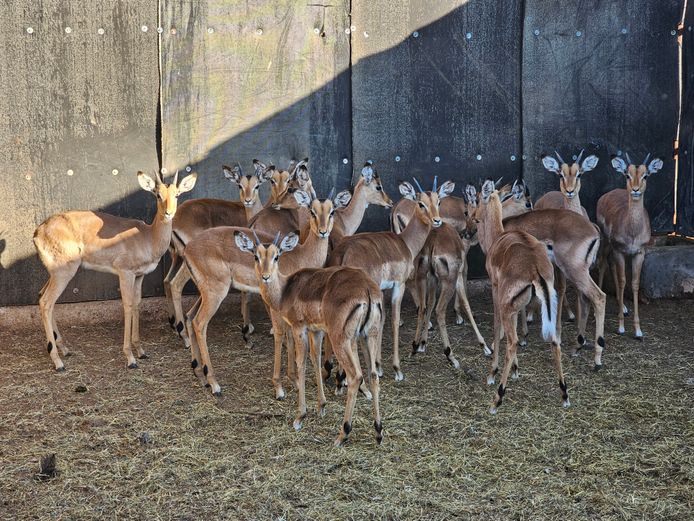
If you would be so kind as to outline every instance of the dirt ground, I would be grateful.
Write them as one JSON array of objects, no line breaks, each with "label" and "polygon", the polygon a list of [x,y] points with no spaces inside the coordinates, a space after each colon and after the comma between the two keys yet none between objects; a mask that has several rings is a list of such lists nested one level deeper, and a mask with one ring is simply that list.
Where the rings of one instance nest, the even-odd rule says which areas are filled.
[{"label": "dirt ground", "polygon": [[[537,324],[531,328],[530,344],[519,353],[521,379],[512,382],[496,417],[487,412],[494,392],[485,382],[488,365],[468,325],[455,326],[451,309],[449,332],[464,370],[454,371],[442,356],[438,332],[434,331],[426,354],[404,359],[405,381],[394,383],[388,362],[380,393],[385,435],[383,446],[375,445],[369,402],[360,396],[349,444],[334,449],[345,400],[330,393],[325,418],[315,416],[315,387],[311,372],[307,378],[310,412],[301,432],[292,430],[296,396],[292,389],[284,402],[275,401],[271,384],[272,343],[267,320],[256,299],[253,309],[257,329],[253,350],[244,349],[237,318],[216,318],[209,330],[212,358],[224,395],[216,400],[190,371],[189,356],[163,319],[142,324],[144,345],[150,356],[137,370],[126,370],[122,354],[120,319],[90,327],[62,327],[74,355],[66,359],[66,373],[53,371],[41,330],[0,334],[0,519],[356,519],[375,518],[398,519],[691,519],[694,503],[694,341],[694,301],[661,301],[642,306],[643,343],[616,335],[615,302],[609,299],[604,370],[594,374],[589,351],[571,359],[574,324],[565,323],[563,360],[573,407],[563,410],[548,346],[540,342]],[[488,290],[471,290],[471,302],[484,337],[491,343],[491,304]],[[44,481],[36,479],[39,457],[55,453],[58,476]],[[414,331],[415,313],[410,303],[405,308],[401,350],[407,355]],[[384,361],[391,360],[391,335],[384,338]]]}]

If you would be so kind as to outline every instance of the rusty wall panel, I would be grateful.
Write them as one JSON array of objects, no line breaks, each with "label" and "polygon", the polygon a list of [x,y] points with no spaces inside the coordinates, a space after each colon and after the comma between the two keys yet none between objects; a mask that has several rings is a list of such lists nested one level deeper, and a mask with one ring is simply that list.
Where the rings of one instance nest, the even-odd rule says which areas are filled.
[{"label": "rusty wall panel", "polygon": [[[239,161],[250,172],[250,160],[256,157],[284,168],[291,158],[309,157],[312,176],[319,195],[324,194],[334,185],[342,188],[349,183],[352,165],[342,163],[343,158],[350,158],[349,95],[349,35],[345,31],[349,26],[349,1],[343,0],[328,1],[329,8],[300,0],[230,2],[222,0],[162,0],[162,24],[165,28],[162,51],[163,163],[168,170],[191,165],[200,175],[194,195],[237,198],[237,190],[222,178],[221,165]],[[264,198],[268,190],[264,186],[260,196]]]},{"label": "rusty wall panel", "polygon": [[[520,38],[522,1],[447,0],[435,2],[388,0],[378,1],[352,0],[353,24],[356,28],[352,35],[353,121],[354,161],[360,163],[367,159],[375,160],[389,193],[398,199],[397,181],[416,175],[430,184],[434,175],[457,181],[456,194],[460,195],[464,182],[502,175],[512,180],[520,173]],[[388,215],[379,208],[370,208],[364,226],[379,229],[388,227]]]},{"label": "rusty wall panel", "polygon": [[[157,168],[155,135],[158,76],[156,3],[148,0],[43,0],[19,0],[0,4],[0,112],[6,120],[0,128],[0,152],[4,160],[0,190],[0,305],[35,304],[39,290],[47,279],[47,273],[36,256],[32,241],[33,229],[51,214],[70,209],[102,209],[120,215],[151,218],[155,209],[154,199],[139,190],[135,175],[137,169]],[[81,270],[65,292],[61,301],[118,298],[117,277]],[[161,283],[161,274],[146,277],[145,294],[152,294]],[[143,33],[142,25],[152,29]]]},{"label": "rusty wall panel", "polygon": [[654,232],[671,231],[674,199],[674,168],[672,149],[677,123],[678,74],[677,69],[677,38],[673,33],[681,13],[683,0],[586,0],[526,0],[523,48],[523,148],[529,159],[524,164],[524,175],[536,194],[558,189],[557,177],[543,169],[539,159],[542,153],[558,148],[565,159],[578,153],[582,147],[601,158],[597,168],[584,177],[581,190],[581,201],[593,220],[598,197],[611,189],[624,186],[624,179],[609,166],[611,155],[625,150],[634,161],[641,161],[648,151],[663,158],[665,167],[649,181],[645,202],[650,214]]}]

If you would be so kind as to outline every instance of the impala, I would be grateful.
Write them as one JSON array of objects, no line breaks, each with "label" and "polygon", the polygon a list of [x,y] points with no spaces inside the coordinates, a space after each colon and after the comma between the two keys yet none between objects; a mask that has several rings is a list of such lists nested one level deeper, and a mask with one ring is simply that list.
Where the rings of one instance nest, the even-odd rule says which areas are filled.
[{"label": "impala", "polygon": [[488,180],[482,185],[480,205],[477,212],[480,234],[480,245],[486,256],[486,268],[492,283],[492,294],[494,306],[494,330],[493,359],[488,380],[488,385],[494,385],[497,372],[502,327],[506,335],[507,347],[501,380],[490,411],[494,415],[502,402],[510,373],[517,379],[518,362],[516,354],[518,339],[516,328],[519,311],[529,303],[534,293],[540,301],[542,312],[542,336],[550,341],[564,408],[569,406],[568,390],[562,369],[560,340],[556,337],[557,297],[553,286],[554,270],[547,251],[549,244],[542,243],[526,232],[518,231],[504,231],[501,203],[492,181]]},{"label": "impala", "polygon": [[[298,237],[292,234],[286,237],[279,244],[279,234],[272,244],[264,245],[253,241],[242,232],[235,232],[235,239],[239,250],[254,254],[255,270],[260,283],[260,290],[263,298],[273,310],[292,330],[296,352],[296,364],[298,399],[298,413],[293,426],[299,431],[307,414],[305,394],[305,366],[307,335],[314,335],[318,332],[326,332],[335,355],[346,375],[348,387],[343,424],[334,445],[340,445],[346,441],[352,429],[352,419],[359,387],[363,379],[357,348],[358,338],[365,338],[367,345],[367,362],[371,387],[374,423],[377,443],[382,441],[382,426],[379,404],[379,367],[383,320],[382,296],[378,285],[361,270],[344,267],[302,269],[287,277],[280,271],[279,260],[298,245]],[[321,381],[320,368],[320,349],[314,366],[317,381]],[[325,403],[320,396],[318,410],[321,415]]]},{"label": "impala", "polygon": [[[624,318],[625,257],[631,257],[632,269],[633,321],[636,339],[643,339],[638,309],[638,295],[640,283],[640,276],[645,254],[644,249],[651,237],[650,219],[643,202],[648,177],[662,169],[663,161],[657,157],[648,163],[649,153],[640,165],[632,164],[627,153],[626,158],[628,163],[618,157],[612,157],[612,167],[626,178],[626,189],[616,189],[604,194],[597,202],[597,222],[605,239],[612,270],[619,307],[619,334],[625,334]],[[602,284],[606,264],[603,260],[600,266],[598,283]]]},{"label": "impala", "polygon": [[137,363],[130,348],[134,347],[139,358],[147,358],[140,345],[139,330],[139,306],[144,275],[153,271],[168,247],[171,239],[172,223],[177,207],[177,199],[180,194],[190,191],[195,185],[197,174],[191,174],[178,183],[178,172],[170,185],[165,184],[158,174],[153,179],[142,172],[137,173],[141,188],[154,194],[157,199],[157,212],[151,225],[138,220],[130,219],[94,211],[71,211],[51,216],[36,229],[33,240],[40,259],[49,272],[50,278],[40,293],[39,307],[47,341],[47,349],[57,371],[64,371],[64,366],[57,349],[66,357],[70,353],[64,343],[54,317],[54,305],[80,266],[90,269],[118,275],[124,314],[124,339],[123,348],[128,368],[137,368]]}]

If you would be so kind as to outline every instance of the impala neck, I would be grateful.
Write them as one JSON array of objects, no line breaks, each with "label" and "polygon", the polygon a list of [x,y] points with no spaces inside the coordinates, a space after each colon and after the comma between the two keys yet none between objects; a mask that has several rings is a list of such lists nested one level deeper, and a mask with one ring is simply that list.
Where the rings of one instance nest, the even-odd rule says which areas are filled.
[{"label": "impala neck", "polygon": [[485,205],[484,214],[481,224],[484,233],[478,233],[480,246],[485,254],[489,251],[491,247],[498,238],[504,231],[502,221],[502,206],[496,191],[491,196],[489,202]]},{"label": "impala neck", "polygon": [[288,277],[284,275],[278,270],[277,275],[272,278],[269,283],[260,282],[260,292],[263,299],[273,310],[280,310],[282,300],[282,296],[286,287]]},{"label": "impala neck", "polygon": [[158,201],[157,206],[157,212],[150,228],[151,232],[151,239],[153,251],[158,258],[165,253],[171,241],[172,228],[173,220],[166,222],[165,219],[165,210],[166,206]]},{"label": "impala neck", "polygon": [[302,243],[308,240],[309,237],[314,235],[312,234],[310,228],[310,212],[308,208],[302,207],[301,206],[296,210],[297,214],[297,219],[299,228],[300,242]]},{"label": "impala neck", "polygon": [[359,227],[363,219],[368,204],[366,200],[365,185],[363,178],[361,178],[355,187],[353,195],[349,203],[346,207],[335,210],[341,219],[342,229],[342,233],[346,236],[353,235]]},{"label": "impala neck", "polygon": [[247,221],[249,221],[258,213],[262,210],[264,206],[261,202],[259,197],[255,197],[253,206],[249,207],[244,205],[245,212]]},{"label": "impala neck", "polygon": [[580,195],[578,192],[572,199],[566,198],[566,209],[572,211],[576,213],[582,214],[582,206],[580,200]]},{"label": "impala neck", "polygon": [[280,259],[280,264],[281,272],[288,275],[303,268],[314,268],[323,267],[327,259],[329,248],[329,237],[323,238],[309,230],[308,236],[304,242],[297,245],[295,249],[284,254]]},{"label": "impala neck", "polygon": [[400,235],[410,252],[413,260],[415,258],[424,245],[432,226],[429,220],[427,223],[423,222],[416,211],[414,215]]}]

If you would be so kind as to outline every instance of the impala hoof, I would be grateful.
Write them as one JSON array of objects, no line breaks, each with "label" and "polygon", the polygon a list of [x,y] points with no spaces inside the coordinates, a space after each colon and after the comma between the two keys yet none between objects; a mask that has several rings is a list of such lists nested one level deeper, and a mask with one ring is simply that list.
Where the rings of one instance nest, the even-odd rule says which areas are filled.
[{"label": "impala hoof", "polygon": [[527,339],[524,337],[523,339],[519,341],[519,346],[522,347],[526,347],[528,344]]},{"label": "impala hoof", "polygon": [[495,377],[490,375],[490,376],[487,377],[487,385],[491,385],[490,386],[495,384]]},{"label": "impala hoof", "polygon": [[482,344],[484,356],[487,357],[491,357],[493,353],[492,349],[489,348],[486,344]]},{"label": "impala hoof", "polygon": [[404,380],[404,376],[402,372],[401,371],[396,369],[395,371],[394,380],[396,381],[400,381]]},{"label": "impala hoof", "polygon": [[150,356],[145,353],[143,353],[137,357],[140,359],[148,359],[149,357]]},{"label": "impala hoof", "polygon": [[280,400],[278,401],[284,400],[286,396],[285,392],[283,388],[280,388],[276,390],[276,400]]},{"label": "impala hoof", "polygon": [[497,408],[493,406],[489,409],[489,413],[493,415],[496,415],[497,411]]},{"label": "impala hoof", "polygon": [[136,362],[132,362],[126,367],[129,369],[136,369],[138,368],[138,364]]},{"label": "impala hoof", "polygon": [[602,364],[595,364],[593,368],[593,371],[596,372],[600,371],[602,368]]},{"label": "impala hoof", "polygon": [[64,366],[60,366],[60,367],[55,368],[56,372],[65,372],[66,370]]},{"label": "impala hoof", "polygon": [[293,427],[295,431],[297,431],[301,430],[302,426],[302,419],[295,419],[293,423]]},{"label": "impala hoof", "polygon": [[465,322],[463,317],[460,315],[456,315],[456,323],[457,325],[461,325]]},{"label": "impala hoof", "polygon": [[565,408],[565,409],[570,407],[571,405],[569,400],[568,398],[562,402],[562,407]]}]

